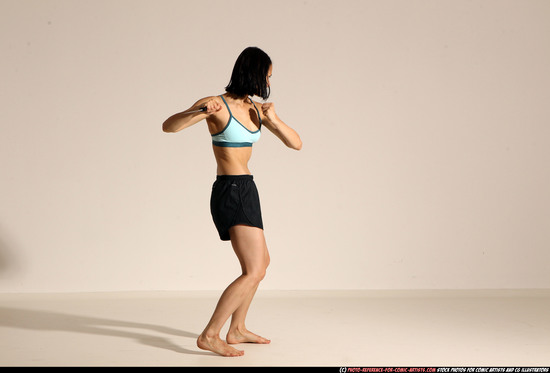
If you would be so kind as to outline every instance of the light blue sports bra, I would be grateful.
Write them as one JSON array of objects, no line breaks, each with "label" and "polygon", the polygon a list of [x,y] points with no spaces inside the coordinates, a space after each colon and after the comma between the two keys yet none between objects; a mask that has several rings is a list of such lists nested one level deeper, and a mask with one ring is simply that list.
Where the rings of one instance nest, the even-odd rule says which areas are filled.
[{"label": "light blue sports bra", "polygon": [[221,147],[251,147],[253,143],[257,142],[259,140],[261,132],[261,119],[260,114],[256,106],[252,100],[250,100],[256,109],[258,115],[260,127],[257,131],[251,131],[238,121],[232,114],[227,103],[222,95],[220,95],[228,110],[230,115],[229,121],[222,131],[212,135],[212,141],[213,145]]}]

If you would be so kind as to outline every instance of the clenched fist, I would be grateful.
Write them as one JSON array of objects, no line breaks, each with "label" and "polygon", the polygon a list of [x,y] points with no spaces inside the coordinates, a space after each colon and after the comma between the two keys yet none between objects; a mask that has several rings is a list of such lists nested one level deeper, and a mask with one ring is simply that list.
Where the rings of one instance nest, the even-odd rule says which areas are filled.
[{"label": "clenched fist", "polygon": [[275,121],[277,117],[276,113],[275,112],[275,108],[273,103],[264,103],[261,108],[264,115],[271,121]]},{"label": "clenched fist", "polygon": [[202,107],[206,107],[206,111],[205,109],[206,114],[210,115],[222,109],[222,105],[216,100],[215,99],[211,99]]}]

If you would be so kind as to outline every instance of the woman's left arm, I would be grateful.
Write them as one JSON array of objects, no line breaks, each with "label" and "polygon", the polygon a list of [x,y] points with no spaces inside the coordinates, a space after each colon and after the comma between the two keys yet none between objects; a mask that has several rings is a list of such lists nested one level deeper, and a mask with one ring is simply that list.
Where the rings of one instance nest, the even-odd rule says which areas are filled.
[{"label": "woman's left arm", "polygon": [[302,149],[302,142],[297,132],[290,127],[281,120],[277,115],[273,103],[264,103],[261,107],[263,115],[263,124],[272,132],[287,146],[293,149],[298,150]]}]

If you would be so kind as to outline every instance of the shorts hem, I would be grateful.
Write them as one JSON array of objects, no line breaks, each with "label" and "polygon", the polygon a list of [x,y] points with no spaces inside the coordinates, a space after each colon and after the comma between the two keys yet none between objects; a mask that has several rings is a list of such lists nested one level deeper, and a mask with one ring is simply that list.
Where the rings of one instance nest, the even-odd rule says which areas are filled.
[{"label": "shorts hem", "polygon": [[229,241],[231,240],[229,231],[231,227],[238,225],[240,225],[257,228],[261,229],[262,231],[264,230],[263,226],[254,225],[249,223],[241,222],[237,222],[239,223],[235,223],[230,226],[221,233],[219,234],[220,238],[220,240],[225,241]]}]

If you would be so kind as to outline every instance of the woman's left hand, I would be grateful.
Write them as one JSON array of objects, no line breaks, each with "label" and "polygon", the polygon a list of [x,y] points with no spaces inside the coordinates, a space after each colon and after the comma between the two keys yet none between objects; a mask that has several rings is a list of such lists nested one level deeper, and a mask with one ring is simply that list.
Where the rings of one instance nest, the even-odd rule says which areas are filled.
[{"label": "woman's left hand", "polygon": [[261,108],[264,115],[265,116],[271,121],[273,122],[274,121],[277,119],[277,116],[275,112],[274,104],[272,103],[264,103]]},{"label": "woman's left hand", "polygon": [[302,143],[300,138],[296,131],[291,128],[287,125],[279,118],[275,112],[274,103],[264,103],[261,107],[264,118],[268,120],[265,122],[265,126],[279,138],[286,145],[291,148],[298,150],[302,149]]}]

